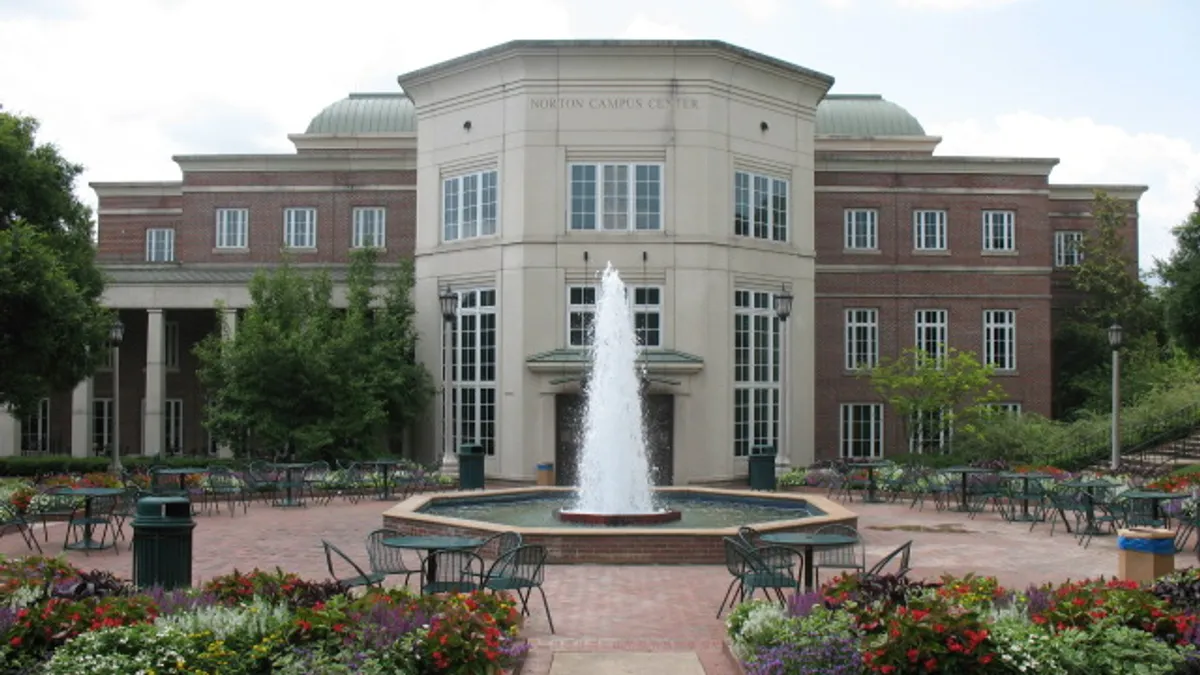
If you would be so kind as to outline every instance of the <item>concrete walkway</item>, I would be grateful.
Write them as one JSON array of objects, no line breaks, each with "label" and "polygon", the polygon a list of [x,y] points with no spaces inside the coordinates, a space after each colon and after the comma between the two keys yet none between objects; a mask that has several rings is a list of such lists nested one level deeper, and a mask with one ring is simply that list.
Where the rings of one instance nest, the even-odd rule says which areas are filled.
[{"label": "concrete walkway", "polygon": [[554,655],[549,675],[706,675],[705,670],[696,654],[691,652],[655,653],[650,652],[638,653],[599,653],[561,652]]}]

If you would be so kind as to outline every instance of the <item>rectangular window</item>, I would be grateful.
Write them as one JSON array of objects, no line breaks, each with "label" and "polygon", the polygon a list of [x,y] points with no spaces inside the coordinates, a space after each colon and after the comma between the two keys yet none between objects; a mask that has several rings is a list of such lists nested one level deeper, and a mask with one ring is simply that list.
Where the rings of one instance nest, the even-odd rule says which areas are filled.
[{"label": "rectangular window", "polygon": [[869,458],[880,458],[883,454],[883,405],[877,404],[844,404],[840,405],[841,435],[841,457],[854,459]]},{"label": "rectangular window", "polygon": [[317,212],[315,208],[286,208],[284,218],[284,243],[286,247],[297,249],[316,249],[316,242]]},{"label": "rectangular window", "polygon": [[773,445],[778,449],[780,405],[780,367],[781,339],[780,322],[774,311],[774,292],[738,289],[734,294],[734,456],[747,456],[754,445]]},{"label": "rectangular window", "polygon": [[845,239],[844,248],[852,250],[878,250],[878,212],[874,209],[847,209],[844,213]]},{"label": "rectangular window", "polygon": [[1006,403],[993,403],[987,404],[987,408],[998,414],[1005,414],[1015,416],[1021,416],[1021,403],[1016,403],[1008,402]]},{"label": "rectangular window", "polygon": [[248,247],[248,209],[242,208],[217,208],[216,213],[216,247],[223,249],[243,249]]},{"label": "rectangular window", "polygon": [[21,446],[22,454],[45,454],[50,452],[49,444],[50,398],[42,398],[36,405],[33,411],[22,420],[21,431]]},{"label": "rectangular window", "polygon": [[158,262],[162,263],[175,261],[174,248],[175,230],[170,228],[154,228],[146,230],[146,262]]},{"label": "rectangular window", "polygon": [[569,169],[570,199],[568,222],[569,229],[581,231],[593,230],[614,231],[657,231],[662,229],[662,164],[570,164]]},{"label": "rectangular window", "polygon": [[1083,233],[1079,231],[1056,231],[1055,236],[1055,267],[1063,268],[1077,266],[1083,261],[1083,254],[1081,249],[1083,238]]},{"label": "rectangular window", "polygon": [[178,322],[168,321],[164,323],[164,360],[166,368],[173,370],[178,370],[180,363],[180,327]]},{"label": "rectangular window", "polygon": [[946,237],[946,229],[947,215],[945,210],[916,210],[914,214],[914,250],[946,250],[947,246]]},{"label": "rectangular window", "polygon": [[985,210],[982,215],[983,237],[983,251],[989,251],[1002,252],[1015,251],[1015,213],[1011,211]]},{"label": "rectangular window", "polygon": [[183,399],[165,399],[165,452],[170,455],[181,455],[184,449],[183,430]]},{"label": "rectangular window", "polygon": [[855,370],[874,367],[878,361],[879,348],[878,337],[878,314],[876,309],[846,309],[845,314],[845,370]]},{"label": "rectangular window", "polygon": [[[662,328],[662,289],[657,286],[629,286],[626,290],[633,314],[635,333],[640,347],[657,348],[663,345]],[[574,285],[567,288],[567,325],[568,345],[574,347],[591,346],[593,337],[592,333],[597,299],[597,290],[595,286]]]},{"label": "rectangular window", "polygon": [[113,348],[107,346],[100,351],[97,367],[97,371],[102,372],[111,372],[113,365]]},{"label": "rectangular window", "polygon": [[495,169],[443,179],[442,201],[443,205],[443,241],[452,241],[491,236],[497,234],[498,212],[498,173]]},{"label": "rectangular window", "polygon": [[931,454],[941,453],[945,449],[952,431],[947,427],[944,413],[941,409],[932,411],[919,411],[912,416],[910,430],[910,453]]},{"label": "rectangular window", "polygon": [[380,207],[355,207],[353,211],[352,248],[369,248],[382,249],[385,245],[385,209]]},{"label": "rectangular window", "polygon": [[497,300],[495,288],[457,291],[459,300],[453,338],[452,367],[453,448],[466,443],[480,444],[488,455],[495,455],[496,427],[497,344]]},{"label": "rectangular window", "polygon": [[930,310],[924,309],[915,311],[915,346],[923,351],[927,357],[932,357],[939,365],[944,358],[947,340],[948,318],[947,310]]},{"label": "rectangular window", "polygon": [[984,365],[993,365],[997,370],[1008,371],[1016,370],[1016,312],[1012,310],[985,310],[983,319],[984,327]]},{"label": "rectangular window", "polygon": [[789,212],[789,181],[742,171],[737,171],[735,175],[734,186],[734,231],[735,235],[781,242],[788,240]]},{"label": "rectangular window", "polygon": [[93,400],[92,425],[92,451],[94,455],[101,456],[111,455],[112,446],[115,441],[114,437],[113,400],[108,398],[98,398]]}]

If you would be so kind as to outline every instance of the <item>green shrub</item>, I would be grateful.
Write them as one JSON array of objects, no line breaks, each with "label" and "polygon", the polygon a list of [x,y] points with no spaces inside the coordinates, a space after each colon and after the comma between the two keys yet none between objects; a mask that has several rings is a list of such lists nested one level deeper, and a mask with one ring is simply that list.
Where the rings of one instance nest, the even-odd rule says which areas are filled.
[{"label": "green shrub", "polygon": [[[68,455],[54,456],[34,456],[0,457],[0,476],[13,477],[33,477],[54,474],[80,474],[106,472],[110,466],[110,459],[102,457],[75,458]],[[129,470],[147,470],[152,466],[177,467],[182,468],[199,466],[232,466],[236,460],[201,457],[136,457],[123,458],[122,463]]]}]

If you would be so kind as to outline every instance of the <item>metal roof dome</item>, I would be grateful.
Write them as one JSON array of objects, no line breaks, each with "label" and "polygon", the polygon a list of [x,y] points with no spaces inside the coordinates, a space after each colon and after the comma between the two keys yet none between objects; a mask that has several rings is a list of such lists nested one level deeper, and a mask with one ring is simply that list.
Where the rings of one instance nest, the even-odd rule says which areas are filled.
[{"label": "metal roof dome", "polygon": [[337,135],[412,133],[416,131],[416,117],[414,104],[403,91],[382,93],[353,93],[325,108],[311,120],[305,133]]},{"label": "metal roof dome", "polygon": [[924,129],[917,119],[901,106],[886,100],[879,95],[827,95],[818,106],[816,117],[816,136],[874,137],[899,136],[926,136]]}]

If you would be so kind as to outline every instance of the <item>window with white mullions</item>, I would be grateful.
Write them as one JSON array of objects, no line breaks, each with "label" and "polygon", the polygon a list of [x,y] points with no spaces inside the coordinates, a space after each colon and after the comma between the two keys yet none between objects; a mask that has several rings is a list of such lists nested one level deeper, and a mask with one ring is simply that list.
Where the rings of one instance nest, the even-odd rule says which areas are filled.
[{"label": "window with white mullions", "polygon": [[841,433],[841,457],[852,459],[879,458],[883,456],[883,405],[875,403],[870,404],[841,404],[840,409]]},{"label": "window with white mullions", "polygon": [[910,453],[919,454],[931,454],[944,452],[951,433],[945,424],[945,418],[944,411],[940,410],[930,411],[919,411],[913,414],[910,423],[910,437],[909,441]]},{"label": "window with white mullions", "polygon": [[1011,371],[1016,369],[1016,310],[985,310],[983,319],[984,327],[984,365],[990,365],[1001,371]]},{"label": "window with white mullions", "polygon": [[635,231],[656,231],[662,229],[662,164],[584,164],[578,163],[569,165],[570,198],[568,224],[570,230]]},{"label": "window with white mullions", "polygon": [[114,442],[114,421],[113,416],[114,412],[112,398],[95,398],[93,402],[92,427],[92,449],[94,454],[103,455],[110,453]]},{"label": "window with white mullions", "polygon": [[1083,261],[1082,245],[1083,233],[1079,231],[1056,231],[1055,236],[1055,267],[1062,268],[1078,266]]},{"label": "window with white mullions", "polygon": [[302,249],[316,249],[316,226],[317,212],[315,208],[286,208],[284,214],[284,243],[287,248]]},{"label": "window with white mullions", "polygon": [[248,209],[242,208],[218,208],[215,213],[216,223],[216,247],[222,249],[239,249],[246,248],[248,244]]},{"label": "window with white mullions", "polygon": [[774,312],[774,294],[770,292],[738,289],[734,294],[734,456],[747,456],[754,445],[779,445],[781,331],[780,322]]},{"label": "window with white mullions", "polygon": [[734,176],[734,235],[772,241],[787,241],[789,236],[789,181],[743,171],[737,171]]},{"label": "window with white mullions", "polygon": [[442,204],[443,241],[463,240],[496,235],[498,226],[498,172],[493,169],[443,179]]},{"label": "window with white mullions", "polygon": [[353,211],[353,221],[352,240],[351,244],[353,248],[371,248],[380,249],[384,248],[385,236],[385,209],[380,207],[355,207]]},{"label": "window with white mullions", "polygon": [[855,370],[874,367],[878,361],[879,348],[878,339],[878,312],[874,309],[846,309],[845,314],[845,370]]},{"label": "window with white mullions", "polygon": [[469,443],[479,444],[489,456],[495,454],[496,425],[497,321],[496,290],[489,288],[457,291],[459,302],[453,334],[452,363],[452,405],[454,447]]},{"label": "window with white mullions", "polygon": [[983,215],[983,251],[1008,252],[1015,251],[1015,215],[1014,211],[984,210]]},{"label": "window with white mullions", "polygon": [[851,250],[878,250],[878,212],[873,209],[847,209],[844,213],[845,239],[844,248]]},{"label": "window with white mullions", "polygon": [[21,447],[23,454],[44,454],[50,451],[49,444],[50,398],[44,398],[39,400],[31,412],[21,422]]},{"label": "window with white mullions", "polygon": [[[639,347],[653,348],[662,347],[662,291],[660,286],[626,286],[627,297],[633,314],[635,332]],[[567,288],[567,345],[573,347],[586,347],[592,344],[598,290],[595,286],[573,285]]]},{"label": "window with white mullions", "polygon": [[946,250],[947,246],[946,231],[947,216],[944,210],[916,210],[914,214],[914,249],[919,250]]},{"label": "window with white mullions", "polygon": [[948,311],[938,309],[923,309],[915,311],[915,347],[923,351],[926,357],[932,358],[939,367],[944,359],[947,340],[948,322]]},{"label": "window with white mullions", "polygon": [[167,228],[154,228],[146,230],[146,262],[175,262],[174,251],[175,230]]}]

